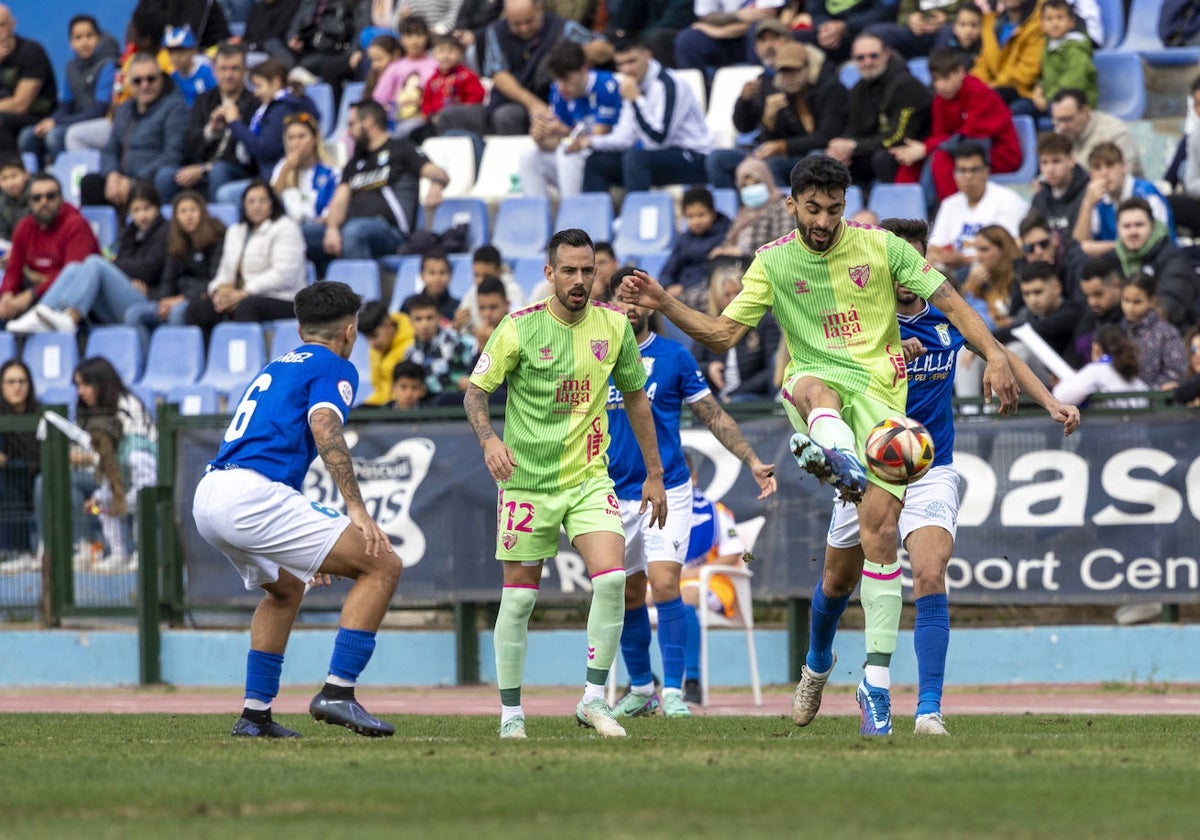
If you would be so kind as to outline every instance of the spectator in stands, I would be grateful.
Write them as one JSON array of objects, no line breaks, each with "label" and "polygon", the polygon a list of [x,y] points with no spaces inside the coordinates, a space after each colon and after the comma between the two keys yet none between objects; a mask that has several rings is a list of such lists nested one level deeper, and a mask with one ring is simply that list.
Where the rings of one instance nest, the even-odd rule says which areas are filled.
[{"label": "spectator in stands", "polygon": [[710,80],[718,68],[743,64],[753,61],[747,50],[747,36],[756,24],[775,19],[779,8],[768,4],[746,3],[742,0],[695,0],[694,7],[696,21],[676,34],[674,45],[675,67],[679,69],[699,69]]},{"label": "spectator in stands", "polygon": [[963,2],[953,14],[953,21],[950,27],[939,32],[935,39],[934,48],[949,48],[958,50],[962,53],[965,66],[970,69],[978,58],[982,45],[983,12],[980,7],[968,2]]},{"label": "spectator in stands", "polygon": [[461,334],[441,323],[442,316],[437,303],[427,295],[417,294],[407,302],[414,333],[414,342],[405,360],[421,364],[426,373],[425,382],[431,398],[440,404],[440,397],[447,396],[446,405],[458,400],[466,389],[477,351],[474,339],[468,334]]},{"label": "spectator in stands", "polygon": [[1098,78],[1092,55],[1092,44],[1087,35],[1077,30],[1074,13],[1068,0],[1042,0],[1041,20],[1045,41],[1040,77],[1031,94],[1028,105],[1013,106],[1014,113],[1025,113],[1035,117],[1040,124],[1047,119],[1049,102],[1062,89],[1077,89],[1086,92],[1089,107],[1096,108],[1098,99]]},{"label": "spectator in stands", "polygon": [[812,18],[812,25],[810,29],[795,31],[794,36],[801,41],[814,44],[824,51],[831,62],[840,63],[851,57],[852,46],[859,35],[873,25],[886,22],[891,14],[889,9],[882,4],[868,0],[820,0],[806,6]]},{"label": "spectator in stands", "polygon": [[[718,354],[699,342],[693,344],[692,351],[714,395],[722,403],[757,401],[771,401],[775,395],[773,378],[776,356],[781,340],[781,331],[772,314],[767,312],[755,328],[748,330],[741,340],[726,353]],[[725,265],[715,268],[707,285],[708,300],[706,306],[709,313],[718,316],[742,289],[741,269],[736,266]]]},{"label": "spectator in stands", "polygon": [[116,247],[116,255],[111,261],[102,254],[94,254],[81,261],[65,267],[57,281],[45,294],[33,312],[9,325],[10,330],[16,332],[76,332],[80,323],[87,319],[100,324],[125,324],[127,314],[133,307],[146,304],[147,287],[157,284],[163,271],[166,254],[167,225],[160,213],[161,198],[148,182],[135,182],[129,193],[130,223],[122,229]]},{"label": "spectator in stands", "polygon": [[1045,43],[1040,17],[1036,11],[1041,0],[1014,0],[985,14],[982,23],[980,53],[970,73],[997,91],[1007,104],[1019,99],[1029,99],[1041,73],[1041,64]]},{"label": "spectator in stands", "polygon": [[1076,162],[1073,156],[1071,143],[1065,136],[1052,132],[1046,132],[1039,135],[1037,149],[1039,165],[1039,173],[1031,203],[1031,211],[1046,219],[1052,230],[1059,231],[1069,234],[1073,232],[1089,179],[1088,171]]},{"label": "spectator in stands", "polygon": [[451,33],[462,46],[465,52],[465,61],[475,73],[480,70],[484,43],[488,26],[499,18],[503,10],[501,0],[462,0]]},{"label": "spectator in stands", "polygon": [[418,126],[410,135],[414,141],[419,143],[436,133],[438,116],[445,107],[455,105],[481,105],[485,97],[485,91],[478,77],[463,62],[465,50],[455,35],[441,35],[434,38],[432,53],[438,68],[427,82],[422,96],[421,111],[426,121],[424,125]]},{"label": "spectator in stands", "polygon": [[1183,171],[1179,175],[1180,184],[1172,183],[1177,190],[1180,185],[1183,189],[1167,196],[1178,229],[1195,238],[1200,236],[1200,130],[1196,129],[1197,119],[1200,115],[1200,76],[1192,81],[1189,93],[1189,111],[1185,126],[1185,134],[1176,153],[1176,161],[1171,165]]},{"label": "spectator in stands", "polygon": [[1119,148],[1123,160],[1134,175],[1140,175],[1142,170],[1137,144],[1125,123],[1113,116],[1090,108],[1086,93],[1078,89],[1064,88],[1051,98],[1050,113],[1055,131],[1071,141],[1073,158],[1082,164],[1087,162],[1093,149],[1103,143],[1113,143]]},{"label": "spectator in stands", "polygon": [[483,279],[475,290],[479,315],[477,322],[471,326],[470,332],[475,341],[477,348],[481,351],[502,319],[510,312],[510,302],[507,296],[505,284],[499,277],[490,276]]},{"label": "spectator in stands", "polygon": [[486,27],[486,46],[481,64],[483,75],[492,79],[493,87],[488,105],[464,105],[443,107],[438,123],[439,131],[465,130],[481,136],[489,134],[513,135],[529,133],[532,118],[548,113],[549,78],[544,65],[550,52],[560,40],[572,40],[587,45],[597,39],[575,21],[566,21],[545,9],[542,0],[504,0],[504,17]]},{"label": "spectator in stands", "polygon": [[632,40],[644,43],[653,55],[666,67],[675,67],[674,42],[679,32],[692,24],[695,19],[694,0],[659,0],[659,2],[621,2],[609,5],[608,40],[613,43]]},{"label": "spectator in stands", "polygon": [[390,391],[392,407],[403,412],[416,409],[428,404],[428,391],[425,381],[425,371],[421,365],[412,361],[402,361],[394,366],[392,387]]},{"label": "spectator in stands", "polygon": [[1195,5],[1187,0],[1165,0],[1161,4],[1157,26],[1159,35],[1164,45],[1168,47],[1200,45],[1200,15],[1197,15]]},{"label": "spectator in stands", "polygon": [[7,261],[8,255],[16,225],[31,212],[28,187],[30,182],[30,175],[19,156],[15,155],[8,157],[0,158],[0,245],[4,252],[0,256],[0,265]]},{"label": "spectator in stands", "polygon": [[1109,258],[1089,258],[1082,266],[1079,288],[1088,310],[1075,328],[1074,351],[1077,358],[1088,358],[1095,333],[1105,326],[1121,326],[1124,318],[1121,304],[1124,279],[1117,262]]},{"label": "spectator in stands", "polygon": [[208,197],[215,202],[219,191],[225,184],[236,181],[248,181],[254,173],[253,161],[242,162],[238,155],[238,144],[231,131],[227,115],[236,113],[241,124],[249,124],[260,105],[259,99],[246,86],[246,56],[241,44],[223,43],[217,49],[213,62],[216,86],[199,94],[192,106],[184,153],[187,164],[176,170],[171,178],[160,178],[156,184],[165,200],[170,200],[178,190],[207,188]]},{"label": "spectator in stands", "polygon": [[[377,36],[367,50],[373,72],[378,74],[375,85],[367,85],[371,97],[384,106],[394,124],[394,135],[405,136],[424,121],[421,109],[424,87],[438,70],[438,62],[431,53],[431,37],[424,19],[418,16],[409,16],[404,19],[399,43],[389,36]],[[400,49],[394,49],[386,41],[380,46],[380,39],[389,39]]]},{"label": "spectator in stands", "polygon": [[153,286],[148,282],[147,301],[125,310],[125,322],[140,329],[144,349],[149,347],[150,332],[160,324],[183,325],[189,302],[205,298],[210,281],[215,277],[220,264],[226,230],[223,223],[209,215],[204,197],[195,191],[185,191],[176,195],[172,203],[172,217],[167,227],[165,260],[161,274]]},{"label": "spectator in stands", "polygon": [[198,57],[196,38],[187,25],[179,28],[168,26],[164,32],[162,47],[168,51],[173,69],[171,77],[177,88],[183,96],[189,108],[193,106],[198,95],[216,87],[216,80],[210,63],[207,58],[202,59]]},{"label": "spectator in stands", "polygon": [[1144,199],[1151,209],[1154,218],[1165,225],[1170,237],[1174,237],[1173,220],[1169,206],[1153,184],[1130,174],[1119,147],[1112,143],[1103,143],[1094,147],[1088,158],[1090,180],[1081,202],[1073,236],[1088,255],[1101,255],[1113,249],[1117,236],[1117,207],[1124,200],[1135,197]]},{"label": "spectator in stands", "polygon": [[305,233],[309,257],[321,269],[331,258],[374,259],[397,252],[416,225],[419,178],[425,178],[431,181],[424,206],[431,212],[442,202],[442,189],[449,183],[449,176],[408,139],[388,136],[386,112],[377,102],[367,99],[350,105],[349,132],[355,143],[355,154],[343,170],[340,183],[329,206],[324,225],[306,225]]},{"label": "spectator in stands", "polygon": [[[777,184],[788,185],[792,167],[805,155],[825,149],[832,139],[842,134],[846,125],[848,102],[847,92],[833,73],[823,73],[824,54],[814,46],[797,43],[785,43],[777,48],[774,60],[775,73],[773,85],[777,90],[764,98],[759,118],[759,145],[748,153],[767,162]],[[747,152],[737,149],[713,150],[706,160],[708,181],[718,188],[733,186],[735,169]]]},{"label": "spectator in stands", "polygon": [[296,16],[292,20],[287,35],[287,45],[296,57],[296,64],[332,86],[335,92],[340,91],[343,83],[356,77],[364,55],[359,47],[360,33],[369,25],[370,3],[366,0],[301,0]]},{"label": "spectator in stands", "polygon": [[[481,322],[481,313],[477,297],[482,283],[489,277],[498,278],[504,287],[506,308],[519,309],[525,305],[525,297],[521,286],[507,269],[502,260],[499,250],[491,245],[483,245],[476,249],[472,254],[473,286],[461,300],[453,317],[454,329],[461,331],[474,331]],[[593,284],[593,296],[598,285]],[[479,348],[483,347],[485,343],[479,342]]]},{"label": "spectator in stands", "polygon": [[1176,404],[1188,406],[1194,408],[1200,407],[1200,327],[1192,327],[1184,338],[1184,342],[1188,355],[1188,369],[1184,379],[1179,382],[1173,395],[1173,400]]},{"label": "spectator in stands", "polygon": [[623,105],[617,81],[611,72],[591,70],[582,47],[572,41],[564,41],[553,47],[545,64],[554,81],[550,93],[550,109],[532,118],[531,135],[538,146],[522,154],[519,166],[521,188],[526,195],[547,196],[552,186],[562,199],[582,193],[587,153],[567,153],[567,146],[572,139],[584,133],[597,136],[609,134],[618,121]]},{"label": "spectator in stands", "polygon": [[57,104],[57,85],[54,72],[44,47],[40,43],[15,34],[16,21],[8,6],[0,5],[0,153],[10,153],[18,151],[17,141],[19,133],[25,128],[36,124],[53,113]]},{"label": "spectator in stands", "polygon": [[928,55],[933,48],[940,33],[951,30],[957,9],[967,4],[960,0],[900,0],[897,6],[897,21],[873,24],[865,30],[881,38],[887,46],[906,60]]},{"label": "spectator in stands", "polygon": [[7,265],[0,288],[0,321],[11,321],[35,309],[35,305],[48,291],[66,266],[79,262],[101,251],[89,224],[75,207],[65,203],[59,181],[52,175],[42,172],[34,175],[30,180],[29,193],[31,214],[18,223],[14,232]]},{"label": "spectator in stands", "polygon": [[954,161],[954,179],[959,191],[945,199],[938,209],[929,239],[928,256],[931,263],[953,270],[959,270],[969,265],[975,254],[974,236],[985,226],[996,224],[1005,228],[1011,238],[1018,233],[1019,220],[1025,217],[1028,208],[1026,202],[1013,190],[990,181],[990,170],[983,146],[973,141],[964,141],[957,146],[952,154]]},{"label": "spectator in stands", "polygon": [[1134,398],[1090,401],[1093,395],[1099,393],[1146,391],[1149,387],[1139,377],[1139,349],[1119,327],[1110,325],[1099,330],[1091,341],[1090,362],[1076,371],[1074,375],[1058,382],[1053,389],[1053,397],[1067,404],[1081,406],[1085,403],[1098,407],[1133,409],[1146,407],[1147,400]]},{"label": "spectator in stands", "polygon": [[957,191],[953,150],[966,141],[978,143],[988,151],[989,168],[994,172],[1007,173],[1018,169],[1022,161],[1022,152],[1009,110],[998,94],[975,76],[968,74],[955,51],[938,49],[929,55],[929,69],[935,94],[932,105],[932,123],[929,136],[924,140],[908,139],[892,148],[892,155],[907,169],[900,171],[897,181],[912,183],[916,163],[927,160],[922,178],[925,183],[927,203],[932,207]]},{"label": "spectator in stands", "polygon": [[420,273],[419,277],[421,285],[418,292],[409,296],[402,302],[401,311],[412,317],[411,308],[414,302],[422,298],[430,300],[436,305],[440,318],[452,323],[461,301],[450,294],[449,287],[452,276],[452,268],[448,257],[439,251],[431,251],[421,256]]},{"label": "spectator in stands", "polygon": [[244,192],[241,203],[241,220],[227,230],[221,258],[216,275],[208,285],[208,296],[189,302],[185,314],[186,323],[202,327],[206,335],[221,321],[263,322],[294,317],[293,300],[295,293],[307,285],[303,237],[298,223],[287,217],[281,200],[266,181],[256,178]]},{"label": "spectator in stands", "polygon": [[65,83],[54,113],[21,130],[18,140],[19,151],[34,154],[40,163],[49,166],[66,147],[66,133],[71,126],[85,121],[104,118],[111,101],[116,67],[115,62],[119,49],[112,37],[102,33],[95,18],[84,14],[72,17],[68,26],[70,45],[75,57],[67,62]]},{"label": "spectator in stands", "polygon": [[251,7],[246,19],[241,44],[248,53],[248,61],[257,64],[269,58],[274,58],[290,68],[294,65],[294,56],[287,46],[288,33],[292,22],[298,15],[300,0],[258,0]]},{"label": "spectator in stands", "polygon": [[220,4],[214,0],[144,0],[140,0],[134,11],[135,16],[141,11],[149,9],[162,13],[164,24],[176,27],[189,26],[196,36],[200,48],[205,50],[227,40],[231,35],[228,25],[228,21]]},{"label": "spectator in stands", "polygon": [[288,215],[299,223],[304,224],[322,221],[338,184],[338,174],[332,167],[332,162],[321,137],[319,123],[313,115],[303,111],[284,117],[284,141],[285,155],[276,165],[271,175],[272,188],[280,195]]},{"label": "spectator in stands", "polygon": [[[40,568],[40,560],[32,553],[35,547],[34,518],[35,481],[40,470],[40,446],[35,431],[24,432],[6,431],[0,434],[0,495],[3,499],[4,514],[0,519],[0,552],[11,552],[15,554],[0,565],[0,572],[34,571]],[[25,362],[11,358],[0,365],[0,415],[22,415],[37,416],[41,414],[41,406],[37,399],[31,373]]]},{"label": "spectator in stands", "polygon": [[622,186],[628,191],[647,190],[652,186],[705,182],[705,157],[713,149],[713,140],[701,106],[691,88],[672,71],[659,64],[644,45],[632,42],[620,42],[615,48],[616,68],[624,75],[619,90],[624,103],[619,120],[610,135],[578,135],[568,146],[569,153],[589,148],[593,152],[585,163],[584,192],[605,191],[614,186]]},{"label": "spectator in stands", "polygon": [[369,301],[364,304],[358,318],[358,330],[368,344],[372,391],[365,401],[368,406],[385,406],[394,396],[394,371],[405,357],[414,340],[413,328],[409,317],[402,313],[389,313],[385,301]]},{"label": "spectator in stands", "polygon": [[866,184],[876,181],[891,183],[895,181],[899,165],[890,150],[910,139],[920,141],[929,134],[931,91],[911,74],[903,60],[889,53],[885,44],[877,35],[861,34],[854,40],[851,58],[858,67],[860,78],[851,90],[845,134],[830,141],[825,153],[848,166],[855,181]]},{"label": "spectator in stands", "polygon": [[978,313],[992,331],[1007,327],[1020,305],[1019,289],[1015,279],[1015,262],[1019,255],[1016,243],[1005,228],[997,224],[989,224],[975,231],[972,238],[973,259],[960,286],[963,297]]},{"label": "spectator in stands", "polygon": [[686,229],[676,240],[658,278],[663,287],[670,293],[694,308],[702,308],[709,298],[709,254],[723,243],[731,227],[731,221],[715,209],[712,193],[705,187],[697,186],[687,190],[681,200]]},{"label": "spectator in stands", "polygon": [[1123,328],[1139,350],[1139,376],[1152,389],[1174,388],[1185,376],[1188,369],[1187,352],[1177,329],[1160,317],[1156,302],[1157,284],[1155,278],[1139,272],[1127,278],[1122,291]]},{"label": "spectator in stands", "polygon": [[[450,33],[456,25],[456,20],[463,0],[392,0],[391,4],[393,8],[387,24],[392,29],[402,32],[403,24],[410,17],[419,16],[426,22],[429,32],[436,36]],[[387,8],[388,0],[376,1],[375,8]]]},{"label": "spectator in stands", "polygon": [[1043,262],[1054,267],[1066,297],[1079,298],[1078,286],[1082,265],[1089,259],[1066,231],[1052,229],[1044,217],[1032,210],[1021,222],[1018,229],[1018,239],[1023,255],[1023,262],[1018,262],[1018,272],[1028,263]]},{"label": "spectator in stands", "polygon": [[795,219],[788,210],[785,192],[780,189],[765,162],[756,157],[747,157],[736,167],[735,176],[741,208],[733,220],[724,242],[710,253],[710,258],[725,257],[751,259],[758,248],[783,236],[795,228]]},{"label": "spectator in stands", "polygon": [[154,184],[170,184],[183,159],[188,123],[187,107],[183,98],[160,70],[153,54],[138,53],[130,62],[127,79],[134,92],[132,98],[118,107],[114,115],[112,132],[101,154],[100,172],[85,174],[80,185],[83,205],[110,205],[122,212],[128,205],[130,191],[137,180],[144,180]]},{"label": "spectator in stands", "polygon": [[[1074,351],[1072,346],[1077,324],[1084,317],[1085,307],[1081,301],[1063,297],[1061,285],[1051,265],[1039,262],[1029,264],[1018,278],[1022,304],[1006,328],[998,328],[993,332],[1000,342],[1007,345],[1018,339],[1013,334],[1014,329],[1025,324],[1030,325],[1052,350],[1070,363]],[[1049,378],[1044,368],[1031,354],[1023,353],[1024,359],[1043,380]]]},{"label": "spectator in stands", "polygon": [[[390,124],[394,124],[397,110],[397,97],[404,87],[405,77],[400,74],[400,63],[404,58],[404,51],[396,37],[388,32],[373,37],[365,50],[368,68],[364,84],[364,94],[378,102],[385,108]],[[411,73],[416,77],[416,69],[409,68]]]},{"label": "spectator in stands", "polygon": [[[745,83],[733,107],[732,117],[733,127],[740,134],[748,134],[758,131],[766,97],[779,91],[774,84],[774,59],[778,47],[792,41],[791,31],[779,19],[771,19],[760,24],[755,28],[754,51],[757,60],[764,68],[762,73],[754,79]],[[710,182],[716,187],[728,188],[731,184],[720,184],[712,181],[710,175]],[[740,147],[734,151],[748,152],[750,147]],[[828,69],[823,61],[822,68]]]},{"label": "spectator in stands", "polygon": [[1173,244],[1165,225],[1154,217],[1150,206],[1143,198],[1130,198],[1122,201],[1117,209],[1117,237],[1114,253],[1126,278],[1140,272],[1155,278],[1157,286],[1156,298],[1159,312],[1163,319],[1182,331],[1200,322],[1200,268],[1190,250],[1180,249]]}]

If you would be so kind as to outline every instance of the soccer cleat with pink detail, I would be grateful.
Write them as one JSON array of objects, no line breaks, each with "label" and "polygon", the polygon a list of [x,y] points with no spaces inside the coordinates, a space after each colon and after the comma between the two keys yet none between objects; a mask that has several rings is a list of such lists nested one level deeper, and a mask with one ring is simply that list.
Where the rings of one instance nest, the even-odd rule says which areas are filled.
[{"label": "soccer cleat with pink detail", "polygon": [[802,432],[795,432],[790,441],[791,451],[800,468],[816,478],[822,483],[829,483],[837,489],[842,500],[854,504],[860,502],[867,486],[866,471],[855,453],[822,447]]}]

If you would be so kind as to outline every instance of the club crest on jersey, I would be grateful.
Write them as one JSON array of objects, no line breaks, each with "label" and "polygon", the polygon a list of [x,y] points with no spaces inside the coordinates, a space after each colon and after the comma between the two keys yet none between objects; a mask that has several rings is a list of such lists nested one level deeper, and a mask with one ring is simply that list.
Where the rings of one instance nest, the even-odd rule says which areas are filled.
[{"label": "club crest on jersey", "polygon": [[481,375],[491,368],[492,361],[490,355],[486,353],[481,354],[473,371],[473,375]]},{"label": "club crest on jersey", "polygon": [[598,361],[604,361],[608,354],[609,348],[609,344],[608,340],[593,340],[589,343],[593,354]]},{"label": "club crest on jersey", "polygon": [[518,537],[515,533],[507,532],[502,535],[502,544],[506,550],[511,551],[518,541]]},{"label": "club crest on jersey", "polygon": [[353,386],[347,380],[339,380],[337,387],[338,391],[346,406],[350,406],[352,404],[354,396]]},{"label": "club crest on jersey", "polygon": [[651,376],[653,371],[655,358],[651,357],[647,357],[643,356],[642,359],[644,370],[647,377]]},{"label": "club crest on jersey", "polygon": [[949,332],[949,323],[940,323],[935,326],[935,331],[939,339],[943,346],[948,347],[951,345],[951,338]]},{"label": "club crest on jersey", "polygon": [[860,288],[864,288],[869,281],[870,275],[870,266],[865,264],[863,265],[849,267],[848,271],[851,281]]}]

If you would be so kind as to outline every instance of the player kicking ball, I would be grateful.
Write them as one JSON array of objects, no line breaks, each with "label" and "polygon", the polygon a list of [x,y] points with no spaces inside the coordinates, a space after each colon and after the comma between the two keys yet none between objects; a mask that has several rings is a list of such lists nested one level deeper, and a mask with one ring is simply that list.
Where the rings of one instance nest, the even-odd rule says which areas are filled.
[{"label": "player kicking ball", "polygon": [[[645,385],[646,375],[630,323],[622,311],[590,299],[595,273],[594,245],[586,232],[569,228],[551,236],[544,273],[553,290],[550,298],[504,317],[488,341],[471,376],[463,407],[480,444],[488,471],[499,486],[496,557],[503,562],[503,586],[494,635],[497,676],[501,702],[501,739],[527,737],[521,697],[529,618],[537,599],[544,559],[557,556],[560,525],[582,557],[592,581],[592,597],[587,626],[587,666],[584,694],[576,709],[577,721],[606,737],[626,736],[604,698],[604,688],[621,634],[624,612],[624,532],[617,498],[605,464],[609,440],[606,405],[609,377],[621,395],[646,468],[639,512],[651,511],[651,524],[666,525],[667,513],[663,476]],[[488,395],[507,380],[504,438],[497,436],[488,415]]]},{"label": "player kicking ball", "polygon": [[[355,698],[355,683],[373,654],[377,633],[403,569],[387,537],[367,513],[342,431],[359,382],[356,369],[348,362],[357,334],[357,316],[362,299],[343,283],[322,281],[295,294],[295,309],[302,345],[269,363],[247,388],[224,435],[222,446],[197,487],[192,510],[199,533],[232,562],[249,590],[260,588],[265,592],[252,618],[244,709],[231,734],[241,737],[297,738],[301,735],[272,720],[271,704],[278,691],[286,645],[309,580],[335,575],[355,580],[344,603],[326,683],[309,705],[313,718],[371,737],[392,736],[394,727],[368,714]],[[345,502],[347,515],[310,501],[301,492],[302,480],[318,454]]]}]

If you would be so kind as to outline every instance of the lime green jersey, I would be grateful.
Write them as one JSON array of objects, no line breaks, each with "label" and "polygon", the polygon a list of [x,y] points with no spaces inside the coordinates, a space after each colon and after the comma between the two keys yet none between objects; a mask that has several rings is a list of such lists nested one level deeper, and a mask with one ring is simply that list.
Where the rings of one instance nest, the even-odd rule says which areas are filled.
[{"label": "lime green jersey", "polygon": [[606,408],[610,375],[619,392],[638,391],[647,379],[632,329],[625,312],[602,302],[590,302],[583,318],[573,324],[566,324],[551,312],[547,300],[505,316],[488,341],[469,381],[489,393],[508,381],[504,438],[518,465],[504,487],[549,492],[579,486],[590,476],[607,474],[608,425]]},{"label": "lime green jersey", "polygon": [[905,368],[896,313],[894,281],[927,299],[944,280],[914,248],[884,229],[846,222],[837,243],[822,253],[807,248],[797,230],[760,248],[743,279],[743,289],[722,313],[736,322],[754,327],[769,308],[782,329],[791,358],[787,376],[802,372],[853,392],[866,394],[903,413],[907,396]]}]

